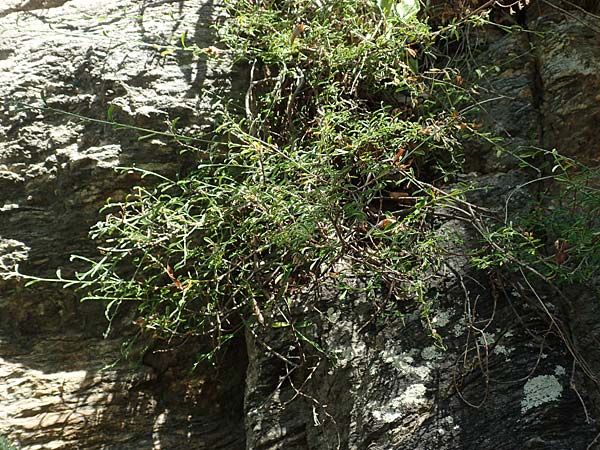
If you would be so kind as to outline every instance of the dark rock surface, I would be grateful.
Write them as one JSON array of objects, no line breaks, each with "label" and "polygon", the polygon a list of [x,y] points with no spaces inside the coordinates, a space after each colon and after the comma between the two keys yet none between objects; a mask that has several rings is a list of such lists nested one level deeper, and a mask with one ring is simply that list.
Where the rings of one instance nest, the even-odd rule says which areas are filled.
[{"label": "dark rock surface", "polygon": [[[384,315],[375,303],[357,295],[341,300],[332,286],[322,286],[308,336],[334,356],[326,360],[310,347],[300,356],[284,342],[283,330],[253,327],[222,356],[221,365],[189,370],[202,342],[183,341],[167,352],[160,345],[143,352],[138,361],[117,360],[132,317],[125,311],[115,332],[105,341],[102,305],[77,302],[78,294],[43,284],[27,288],[8,275],[17,262],[27,272],[51,277],[56,267],[67,266],[70,254],[92,250],[86,231],[99,217],[97,210],[109,196],[120,198],[140,179],[137,172],[114,172],[116,166],[134,166],[170,175],[187,170],[191,160],[180,155],[182,144],[163,134],[137,140],[145,132],[82,120],[78,116],[104,120],[111,105],[115,120],[140,128],[164,130],[178,116],[181,134],[201,134],[211,121],[213,103],[242,82],[225,55],[213,60],[181,51],[160,55],[169,45],[180,46],[181,33],[201,48],[215,44],[210,27],[222,12],[209,1],[56,0],[9,0],[0,5],[0,94],[0,306],[0,431],[29,450],[56,449],[223,449],[494,450],[511,449],[586,450],[600,448],[595,422],[600,416],[600,394],[593,379],[600,371],[598,300],[590,289],[574,289],[565,301],[551,291],[539,291],[539,298],[526,288],[502,290],[511,281],[498,274],[473,277],[461,256],[449,257],[430,316],[447,349],[441,351],[426,331],[423,315],[412,303],[394,305],[397,315]],[[565,2],[534,2],[524,20],[530,33],[512,33],[493,29],[479,39],[476,63],[491,68],[483,91],[482,116],[485,125],[503,137],[513,154],[496,154],[496,148],[468,148],[473,179],[491,188],[477,199],[491,208],[515,207],[533,192],[518,187],[526,180],[514,155],[533,147],[555,147],[573,157],[594,163],[600,154],[595,135],[600,118],[600,20]],[[444,225],[472,242],[473,232],[457,220]],[[550,326],[547,310],[560,321],[568,346]],[[573,352],[581,357],[586,367],[573,363]]]},{"label": "dark rock surface", "polygon": [[542,144],[547,148],[557,148],[566,155],[588,164],[597,165],[600,161],[600,143],[597,139],[596,132],[600,119],[600,47],[597,42],[600,31],[600,16],[592,15],[580,10],[569,11],[569,16],[556,8],[546,7],[532,22],[532,26],[539,35],[534,35],[532,42],[538,63],[540,89],[544,91],[539,110],[544,130]]},{"label": "dark rock surface", "polygon": [[[570,291],[565,299],[552,292],[508,288],[510,281],[497,274],[474,279],[466,267],[466,261],[458,257],[447,260],[447,275],[438,290],[442,295],[431,312],[436,330],[444,337],[444,352],[435,346],[420,311],[414,311],[414,305],[397,305],[402,320],[379,315],[376,306],[358,297],[340,304],[331,293],[322,315],[314,321],[320,325],[315,337],[337,357],[335,363],[317,365],[313,372],[290,376],[287,383],[280,382],[293,366],[282,363],[279,357],[256,351],[259,345],[248,345],[251,379],[272,380],[269,388],[263,385],[253,390],[250,382],[246,393],[247,441],[252,449],[520,449],[585,450],[600,448],[596,427],[599,416],[597,383],[593,380],[600,372],[597,354],[597,293],[591,289]],[[581,161],[593,163],[599,155],[591,136],[598,125],[596,93],[600,90],[596,67],[599,34],[595,18],[563,2],[548,7],[533,3],[523,20],[527,33],[509,33],[493,28],[478,37],[475,62],[486,74],[481,92],[481,114],[485,127],[503,138],[502,144],[510,152],[497,152],[497,146],[466,148],[471,174],[489,190],[477,193],[477,203],[495,209],[518,208],[537,190],[519,188],[529,178],[519,171],[519,154],[539,147],[554,148]],[[477,238],[458,221],[445,224],[451,231],[461,233],[467,242]],[[278,337],[271,333],[260,338],[285,355],[285,347],[277,347]],[[564,341],[552,327],[550,314],[559,322]],[[562,92],[560,80],[564,74],[570,90]],[[253,406],[271,390],[271,401]],[[302,397],[296,389],[307,379]],[[573,363],[574,352],[582,363]]]}]

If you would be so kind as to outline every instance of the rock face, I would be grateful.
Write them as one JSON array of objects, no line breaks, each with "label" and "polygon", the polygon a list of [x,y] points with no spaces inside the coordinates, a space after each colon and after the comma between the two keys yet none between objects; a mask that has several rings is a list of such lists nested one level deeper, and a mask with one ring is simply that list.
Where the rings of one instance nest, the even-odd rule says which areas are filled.
[{"label": "rock face", "polygon": [[[360,294],[341,301],[331,286],[324,286],[309,338],[328,348],[336,361],[320,358],[308,348],[303,368],[292,366],[281,330],[254,328],[229,347],[218,366],[189,370],[203,342],[182,341],[169,350],[158,344],[144,351],[144,340],[134,344],[139,360],[119,360],[123,339],[132,336],[131,313],[123,310],[106,340],[102,305],[77,302],[77,294],[41,283],[28,288],[8,275],[17,262],[25,272],[48,277],[73,254],[92,250],[86,231],[99,217],[98,211],[107,197],[123,197],[131,186],[142,181],[138,171],[114,172],[115,167],[132,166],[169,176],[188,169],[194,157],[180,154],[186,143],[169,134],[168,126],[176,117],[179,133],[200,137],[211,121],[213,104],[225,95],[238,92],[243,82],[224,54],[216,58],[182,49],[181,38],[200,49],[216,44],[210,26],[221,17],[220,7],[206,0],[141,2],[130,0],[10,0],[0,5],[0,90],[3,100],[0,109],[0,332],[0,432],[27,449],[167,449],[284,449],[288,450],[361,449],[511,449],[586,450],[600,447],[594,423],[600,416],[600,396],[593,378],[600,370],[597,340],[600,313],[593,291],[573,290],[566,305],[551,292],[540,292],[539,299],[525,289],[502,293],[502,276],[473,277],[461,256],[449,258],[431,318],[447,349],[442,351],[425,331],[422,314],[413,304],[396,304],[397,316],[383,315]],[[496,68],[487,81],[484,120],[515,153],[533,146],[553,147],[591,163],[599,154],[594,134],[600,120],[599,19],[566,2],[533,3],[523,21],[533,34],[488,30],[479,43],[477,64]],[[478,200],[493,208],[502,208],[509,197],[516,207],[531,193],[516,187],[527,181],[512,156],[496,156],[494,148],[469,148],[470,168],[489,190]],[[566,325],[568,347],[549,325],[546,309]],[[473,233],[458,221],[446,225],[470,240]],[[582,357],[586,367],[573,363],[573,352]],[[111,119],[131,127],[118,129],[106,121]],[[592,11],[596,3],[581,4]]]},{"label": "rock face", "polygon": [[[537,56],[540,86],[543,96],[539,111],[544,126],[542,140],[543,145],[548,148],[558,148],[565,154],[592,165],[598,165],[600,157],[600,144],[597,140],[595,130],[600,120],[600,97],[598,90],[600,83],[600,49],[596,44],[600,27],[600,21],[597,15],[591,15],[579,10],[570,12],[566,19],[564,12],[548,6],[534,20],[533,25],[541,34],[532,40]],[[600,7],[597,6],[591,10],[596,13],[600,11]]]}]

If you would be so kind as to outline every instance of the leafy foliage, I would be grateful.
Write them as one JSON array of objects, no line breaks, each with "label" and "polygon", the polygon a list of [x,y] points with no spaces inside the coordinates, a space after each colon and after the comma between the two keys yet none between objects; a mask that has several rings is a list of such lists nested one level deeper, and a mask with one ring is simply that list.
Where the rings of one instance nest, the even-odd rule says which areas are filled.
[{"label": "leafy foliage", "polygon": [[92,237],[101,243],[102,259],[88,260],[89,270],[80,272],[72,283],[91,292],[87,298],[107,301],[109,319],[123,302],[137,301],[140,327],[161,337],[195,334],[211,335],[217,348],[250,320],[273,326],[294,326],[289,310],[299,303],[299,295],[327,279],[335,279],[341,290],[350,286],[343,279],[357,276],[366,281],[367,290],[392,302],[413,297],[424,302],[425,280],[435,272],[443,252],[434,235],[434,209],[454,200],[455,194],[441,194],[431,183],[450,179],[461,165],[460,139],[474,131],[458,109],[469,97],[455,69],[436,67],[436,34],[423,22],[403,14],[384,14],[375,3],[343,0],[317,8],[314,2],[280,2],[268,8],[241,1],[231,5],[232,19],[221,30],[223,39],[237,56],[251,67],[251,79],[243,114],[224,112],[217,134],[226,137],[226,148],[215,146],[194,172],[182,180],[165,180],[155,188],[140,188],[124,202],[105,206],[106,219],[93,228]]},{"label": "leafy foliage", "polygon": [[[438,48],[460,38],[461,22],[434,31],[412,6],[419,3],[340,0],[321,5],[313,1],[277,1],[267,5],[240,0],[229,5],[231,18],[219,31],[238,61],[249,68],[250,81],[244,104],[222,111],[217,141],[198,152],[203,156],[196,170],[178,181],[143,172],[160,180],[156,187],[139,187],[124,202],[107,204],[103,211],[107,218],[95,226],[90,234],[99,244],[101,258],[80,258],[88,267],[71,280],[58,276],[58,281],[90,292],[85,298],[107,301],[107,318],[112,319],[124,303],[136,303],[140,330],[167,339],[176,336],[202,335],[211,337],[215,351],[249,323],[288,328],[308,342],[298,329],[306,325],[305,318],[291,311],[308,311],[322,284],[330,282],[340,290],[340,299],[357,285],[386,311],[396,312],[398,302],[410,299],[420,304],[427,324],[429,280],[436,276],[447,252],[445,236],[439,225],[450,218],[468,222],[481,238],[482,246],[469,255],[474,266],[483,270],[515,268],[533,273],[545,281],[582,282],[593,276],[598,263],[598,214],[597,175],[553,153],[554,173],[540,176],[539,182],[548,182],[546,210],[532,204],[528,214],[507,217],[466,202],[468,187],[446,188],[460,171],[464,157],[460,142],[481,136],[464,111],[474,111],[472,93],[458,70]],[[467,23],[481,24],[479,15]],[[554,254],[549,246],[557,241]],[[439,338],[429,324],[432,337]]]},{"label": "leafy foliage", "polygon": [[0,450],[17,450],[17,447],[4,437],[2,436],[0,436]]},{"label": "leafy foliage", "polygon": [[[532,206],[519,215],[508,217],[500,224],[491,225],[483,235],[488,243],[471,260],[476,267],[481,268],[509,266],[518,261],[517,267],[526,265],[544,280],[551,281],[561,287],[571,284],[597,284],[597,272],[600,262],[600,173],[597,168],[588,167],[555,152],[538,149],[523,159],[525,165],[540,173],[538,177],[527,184],[540,183],[538,198]],[[532,166],[528,160],[546,160],[537,166]]]}]

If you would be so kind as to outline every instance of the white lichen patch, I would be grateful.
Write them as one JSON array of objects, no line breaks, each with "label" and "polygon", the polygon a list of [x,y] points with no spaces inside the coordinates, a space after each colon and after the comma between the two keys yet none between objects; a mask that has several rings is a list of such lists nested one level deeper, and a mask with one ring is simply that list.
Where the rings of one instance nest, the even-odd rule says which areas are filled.
[{"label": "white lichen patch", "polygon": [[375,420],[380,422],[389,423],[393,422],[403,416],[404,412],[402,408],[402,403],[400,398],[395,398],[390,400],[388,404],[383,407],[377,408],[372,409],[372,415]]},{"label": "white lichen patch", "polygon": [[330,322],[334,324],[338,322],[341,316],[341,310],[330,307],[327,311],[327,317]]},{"label": "white lichen patch", "polygon": [[466,329],[466,325],[465,318],[461,317],[455,324],[452,329],[452,333],[455,337],[459,337],[465,333]]},{"label": "white lichen patch", "polygon": [[[346,367],[354,360],[362,358],[365,354],[367,350],[366,345],[364,342],[352,336],[351,341],[345,348],[338,348],[332,352],[336,359],[335,358],[336,367]],[[348,324],[349,328],[351,325],[349,322]]]},{"label": "white lichen patch", "polygon": [[12,277],[12,272],[17,264],[27,259],[30,249],[27,245],[19,241],[11,239],[4,239],[0,238],[0,279],[7,279]]},{"label": "white lichen patch", "polygon": [[372,415],[375,420],[387,423],[393,422],[410,412],[420,409],[423,407],[428,407],[426,395],[427,388],[422,384],[415,384],[407,387],[405,391],[398,397],[389,400],[387,404],[381,407],[376,407],[372,409]]},{"label": "white lichen patch", "polygon": [[445,416],[447,417],[440,418],[437,423],[438,427],[437,431],[439,435],[444,435],[450,433],[457,433],[460,429],[460,425],[456,424],[452,416]]},{"label": "white lichen patch", "polygon": [[554,372],[557,377],[561,377],[565,375],[566,373],[566,372],[565,368],[559,365],[558,364],[555,368]]},{"label": "white lichen patch", "polygon": [[494,354],[504,356],[507,361],[509,361],[511,353],[514,351],[514,348],[505,346],[500,344],[499,344],[494,347],[493,352]]},{"label": "white lichen patch", "polygon": [[429,367],[415,364],[415,360],[411,355],[404,353],[397,353],[392,349],[386,349],[382,352],[381,356],[384,363],[390,364],[404,376],[414,376],[422,380],[427,380],[430,376],[431,370]]},{"label": "white lichen patch", "polygon": [[562,396],[563,387],[555,375],[541,375],[528,380],[523,388],[524,396],[521,402],[521,412],[524,413],[533,408],[537,407],[546,403],[558,400]]},{"label": "white lichen patch", "polygon": [[479,335],[477,340],[478,340],[479,345],[488,347],[495,343],[496,342],[496,338],[494,334],[492,333],[486,332],[484,331]]},{"label": "white lichen patch", "polygon": [[421,352],[421,356],[424,360],[428,361],[432,361],[441,358],[443,355],[438,348],[432,345],[431,346],[425,347]]},{"label": "white lichen patch", "polygon": [[451,310],[447,310],[445,311],[440,311],[433,317],[431,321],[434,326],[435,324],[435,327],[442,328],[448,325],[450,322],[453,315],[453,311]]},{"label": "white lichen patch", "polygon": [[426,393],[427,389],[425,385],[421,384],[415,384],[408,387],[405,391],[400,398],[403,405],[410,408],[417,408],[426,405],[427,403]]},{"label": "white lichen patch", "polygon": [[[491,348],[491,352],[496,355],[503,356],[508,362],[514,349],[514,348],[506,346],[496,342],[500,342],[496,335],[501,333],[501,330],[497,329],[496,333],[488,332],[484,332],[479,335],[477,339],[478,344],[483,347]],[[508,332],[504,334],[506,337],[509,333]]]}]

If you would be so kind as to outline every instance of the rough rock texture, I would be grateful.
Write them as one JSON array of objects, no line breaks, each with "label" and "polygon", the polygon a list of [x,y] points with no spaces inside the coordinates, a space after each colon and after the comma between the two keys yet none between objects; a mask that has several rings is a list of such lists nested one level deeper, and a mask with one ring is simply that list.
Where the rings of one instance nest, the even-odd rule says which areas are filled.
[{"label": "rough rock texture", "polygon": [[[79,116],[106,121],[109,107],[116,122],[166,132],[168,123],[179,116],[178,129],[189,135],[200,135],[211,120],[214,102],[231,88],[231,65],[225,57],[210,60],[181,50],[181,35],[201,49],[215,43],[211,27],[222,13],[208,1],[161,1],[89,0],[27,1],[0,2],[0,98],[0,264],[4,277],[19,261],[24,272],[51,277],[58,266],[69,266],[69,255],[88,250],[87,228],[99,219],[98,210],[109,196],[120,198],[141,178],[138,172],[116,173],[115,166],[134,166],[172,176],[193,158],[179,156],[183,146],[168,136],[151,136],[139,141],[148,131],[116,128],[107,123],[82,120]],[[173,354],[146,352],[142,363],[118,361],[122,339],[115,333],[105,342],[102,305],[80,304],[74,294],[46,284],[27,289],[13,279],[0,281],[0,433],[31,449],[243,448],[242,407],[245,364],[244,353],[231,352],[232,373],[222,378],[209,367],[189,378],[187,360],[193,353],[177,360],[183,372],[165,366],[164,360],[173,360]],[[161,55],[170,46],[177,51]]]},{"label": "rough rock texture", "polygon": [[[201,134],[211,117],[211,105],[227,92],[238,91],[226,57],[212,60],[183,51],[163,52],[169,45],[180,47],[181,34],[201,48],[215,44],[209,27],[221,12],[210,1],[56,0],[9,0],[0,4],[0,94],[0,257],[0,432],[30,449],[279,449],[292,450],[359,449],[586,450],[600,447],[595,424],[600,416],[599,386],[585,376],[544,315],[546,309],[561,321],[573,351],[583,357],[591,374],[600,373],[599,306],[592,290],[573,289],[566,304],[549,291],[535,297],[526,289],[502,291],[508,280],[499,275],[472,277],[460,255],[448,259],[431,315],[432,325],[444,339],[445,352],[436,346],[414,304],[395,304],[397,315],[387,315],[359,294],[341,300],[333,286],[323,286],[306,337],[329,349],[333,357],[326,360],[308,346],[302,355],[285,343],[286,330],[255,327],[231,346],[219,366],[188,372],[194,356],[202,347],[202,342],[184,341],[168,352],[160,345],[141,352],[140,361],[117,360],[132,317],[124,310],[108,340],[103,339],[102,305],[77,303],[76,294],[46,285],[25,286],[6,275],[19,262],[25,272],[48,276],[72,254],[90,249],[86,234],[106,196],[123,197],[131,185],[141,181],[138,172],[115,173],[115,166],[135,166],[169,175],[188,169],[193,158],[179,156],[182,144],[163,134],[139,140],[145,129],[167,130],[166,124],[178,117],[181,134]],[[483,92],[482,115],[485,124],[504,138],[514,155],[496,154],[495,147],[468,149],[473,178],[490,189],[476,194],[489,208],[518,207],[536,191],[517,188],[529,178],[518,170],[518,152],[547,145],[590,162],[598,159],[595,125],[600,122],[599,20],[565,2],[534,2],[523,21],[531,31],[544,31],[543,35],[492,30],[480,36],[474,58],[479,66],[492,68]],[[81,120],[78,115],[103,120],[112,104],[113,119],[139,128],[118,130],[106,123]],[[457,220],[443,226],[471,242],[475,237],[470,229]],[[591,10],[598,2],[579,2]]]},{"label": "rough rock texture", "polygon": [[546,7],[532,23],[532,28],[542,33],[532,39],[538,63],[540,89],[542,93],[540,112],[543,128],[542,144],[547,148],[556,148],[567,155],[589,164],[597,165],[600,161],[600,143],[597,138],[597,127],[600,122],[600,47],[597,42],[600,31],[600,17],[590,15],[580,10],[572,11],[568,17],[557,8]]}]

